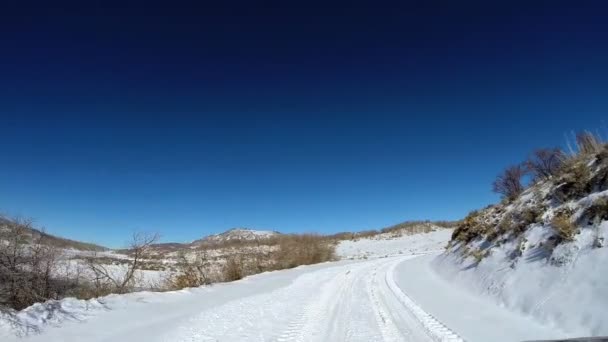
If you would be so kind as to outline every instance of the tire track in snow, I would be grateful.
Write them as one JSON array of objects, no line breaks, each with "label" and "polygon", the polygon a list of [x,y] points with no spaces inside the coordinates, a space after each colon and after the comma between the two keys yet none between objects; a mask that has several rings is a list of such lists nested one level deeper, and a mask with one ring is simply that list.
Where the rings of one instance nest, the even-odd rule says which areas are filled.
[{"label": "tire track in snow", "polygon": [[396,266],[403,260],[399,260],[399,261],[392,263],[385,274],[386,283],[391,291],[403,306],[419,321],[427,332],[435,341],[464,342],[464,340],[457,334],[446,326],[433,316],[425,311],[418,305],[406,294],[399,288],[394,279],[394,274]]},{"label": "tire track in snow", "polygon": [[404,338],[400,331],[393,321],[385,307],[381,303],[376,290],[378,289],[377,272],[377,267],[374,267],[369,281],[366,285],[367,291],[372,303],[372,311],[382,335],[382,339],[387,342],[392,341],[402,341]]},{"label": "tire track in snow", "polygon": [[266,341],[289,342],[318,341],[384,341],[388,342],[403,341],[463,341],[459,337],[420,308],[398,288],[393,278],[394,267],[405,258],[393,259],[380,259],[326,268],[301,275],[285,287],[232,301],[210,310],[203,310],[197,315],[185,321],[178,327],[165,335],[164,341]]},{"label": "tire track in snow", "polygon": [[353,336],[351,322],[353,312],[351,308],[353,297],[353,288],[358,275],[364,274],[363,269],[370,267],[365,264],[356,264],[344,268],[333,277],[321,285],[317,295],[308,299],[314,299],[307,303],[301,315],[289,324],[287,330],[277,337],[277,341],[286,342],[292,341],[296,342],[321,340],[326,341],[349,341],[348,336]]}]

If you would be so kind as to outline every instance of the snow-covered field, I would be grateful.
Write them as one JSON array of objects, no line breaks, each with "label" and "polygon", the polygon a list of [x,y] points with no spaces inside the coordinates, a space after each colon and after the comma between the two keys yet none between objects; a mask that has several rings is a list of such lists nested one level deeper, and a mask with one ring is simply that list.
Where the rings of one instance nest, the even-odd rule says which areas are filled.
[{"label": "snow-covered field", "polygon": [[452,233],[452,229],[440,229],[427,233],[408,235],[404,235],[399,237],[395,237],[391,234],[380,234],[371,238],[366,238],[355,240],[351,240],[341,241],[337,247],[336,252],[341,258],[362,258],[384,256],[409,255],[413,254],[426,253],[443,250],[449,240]]},{"label": "snow-covered field", "polygon": [[[0,340],[5,341],[313,341],[510,341],[570,336],[565,332],[499,306],[489,299],[452,285],[436,273],[431,265],[442,245],[446,243],[451,231],[447,230],[395,239],[372,239],[343,242],[337,249],[346,260],[254,275],[235,282],[165,293],[140,292],[124,295],[113,295],[96,300],[82,301],[71,299],[35,305],[21,312],[10,320],[6,316],[0,320]],[[366,259],[347,260],[362,255],[370,257]]]}]

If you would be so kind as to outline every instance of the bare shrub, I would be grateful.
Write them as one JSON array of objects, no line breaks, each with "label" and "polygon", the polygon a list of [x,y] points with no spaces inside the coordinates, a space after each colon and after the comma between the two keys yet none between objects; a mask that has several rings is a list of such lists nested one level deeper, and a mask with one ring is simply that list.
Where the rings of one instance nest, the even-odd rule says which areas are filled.
[{"label": "bare shrub", "polygon": [[561,202],[565,202],[569,200],[578,199],[583,197],[591,192],[591,173],[588,166],[583,161],[577,161],[577,162],[570,164],[568,168],[563,172],[558,180],[559,184],[555,189],[553,195],[555,199]]},{"label": "bare shrub", "polygon": [[212,283],[212,280],[209,275],[209,264],[206,250],[197,251],[193,259],[189,260],[183,252],[179,254],[176,266],[178,270],[170,277],[166,286],[169,289],[180,289],[190,287],[196,287]]},{"label": "bare shrub", "polygon": [[458,224],[452,234],[452,240],[455,240],[467,243],[477,238],[487,234],[491,232],[491,227],[483,222],[481,218],[481,213],[478,211],[472,211]]},{"label": "bare shrub", "polygon": [[565,158],[565,155],[561,149],[557,148],[549,149],[547,148],[534,151],[533,155],[528,160],[525,164],[527,171],[532,174],[534,181],[537,181],[549,178],[558,173]]},{"label": "bare shrub", "polygon": [[126,264],[124,271],[114,271],[101,261],[101,259],[95,256],[87,258],[87,264],[90,270],[94,274],[93,282],[97,296],[104,295],[110,293],[125,293],[133,290],[135,285],[136,277],[136,272],[141,269],[144,260],[148,255],[150,248],[159,238],[159,234],[138,233],[134,233],[128,250],[131,258]]},{"label": "bare shrub", "polygon": [[70,288],[70,283],[54,278],[54,272],[57,266],[59,252],[52,246],[46,245],[44,240],[47,235],[42,232],[35,230],[29,220],[17,219],[11,220],[1,217],[0,228],[0,243],[2,247],[0,251],[0,307],[5,306],[17,309],[21,309],[40,301],[57,298]]},{"label": "bare shrub", "polygon": [[525,189],[521,182],[523,177],[526,173],[526,169],[520,165],[514,165],[516,166],[511,166],[506,169],[503,174],[499,175],[493,184],[493,191],[500,194],[508,200],[514,200]]},{"label": "bare shrub", "polygon": [[505,214],[496,226],[489,233],[487,237],[488,241],[495,241],[499,237],[513,230],[515,223],[512,214]]},{"label": "bare shrub", "polygon": [[308,265],[332,260],[335,258],[334,251],[334,246],[329,243],[326,239],[321,236],[314,234],[304,234],[300,235],[287,235],[282,237],[279,242],[279,251],[273,257],[275,260],[275,268],[278,269],[292,268],[301,265]]},{"label": "bare shrub", "polygon": [[235,255],[237,256],[232,256],[227,259],[222,269],[223,281],[233,281],[241,279],[244,277],[244,269],[243,260],[240,255]]}]

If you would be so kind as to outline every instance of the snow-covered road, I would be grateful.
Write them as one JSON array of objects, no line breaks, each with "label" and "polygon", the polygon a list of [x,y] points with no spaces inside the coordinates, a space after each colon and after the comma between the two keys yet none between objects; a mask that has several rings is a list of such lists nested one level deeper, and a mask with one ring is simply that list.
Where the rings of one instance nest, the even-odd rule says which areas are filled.
[{"label": "snow-covered road", "polygon": [[[77,319],[64,320],[56,327],[49,326],[38,334],[29,335],[26,340],[39,341],[315,341],[461,341],[459,330],[467,333],[469,341],[508,341],[556,335],[534,321],[514,316],[501,308],[451,289],[442,279],[428,272],[429,257],[399,256],[398,257],[329,263],[257,275],[232,283],[162,294],[142,293],[109,297],[104,303],[104,308],[97,308],[89,312],[78,312]],[[438,301],[453,296],[461,297],[447,303],[438,311]],[[508,336],[510,324],[517,324],[516,335]],[[454,325],[448,327],[442,324],[443,317]],[[428,305],[433,310],[431,314],[421,303]],[[475,328],[484,332],[475,334]],[[494,324],[502,324],[499,330]],[[407,278],[416,279],[410,283]]]}]

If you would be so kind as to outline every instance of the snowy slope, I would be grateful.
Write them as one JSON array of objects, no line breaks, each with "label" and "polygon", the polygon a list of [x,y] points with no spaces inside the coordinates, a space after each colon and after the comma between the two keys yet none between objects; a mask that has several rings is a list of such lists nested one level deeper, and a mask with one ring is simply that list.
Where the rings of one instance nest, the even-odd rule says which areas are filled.
[{"label": "snowy slope", "polygon": [[[534,318],[552,326],[559,327],[568,333],[580,336],[608,335],[608,257],[608,248],[589,248],[594,238],[594,232],[587,230],[583,231],[576,241],[560,249],[560,253],[567,263],[563,265],[555,265],[548,260],[539,244],[550,233],[546,227],[537,226],[523,234],[526,242],[521,245],[522,255],[514,261],[511,252],[519,242],[512,242],[495,249],[478,264],[471,258],[462,259],[457,253],[447,253],[438,257],[433,265],[443,277],[455,285],[474,293],[490,298],[500,305]],[[608,222],[604,222],[599,228],[602,235],[608,237]]]},{"label": "snowy slope", "polygon": [[443,250],[447,244],[452,233],[452,229],[444,229],[438,228],[437,230],[427,233],[400,236],[396,237],[390,234],[380,234],[373,237],[354,240],[348,240],[340,241],[336,249],[336,254],[342,258],[360,258],[417,254]]},{"label": "snowy slope", "polygon": [[559,328],[569,334],[581,336],[608,336],[608,253],[606,242],[608,238],[608,146],[602,152],[595,155],[585,155],[563,173],[533,186],[512,201],[491,206],[469,215],[456,229],[448,250],[434,261],[433,266],[445,280],[469,292],[486,298],[517,313]]}]

